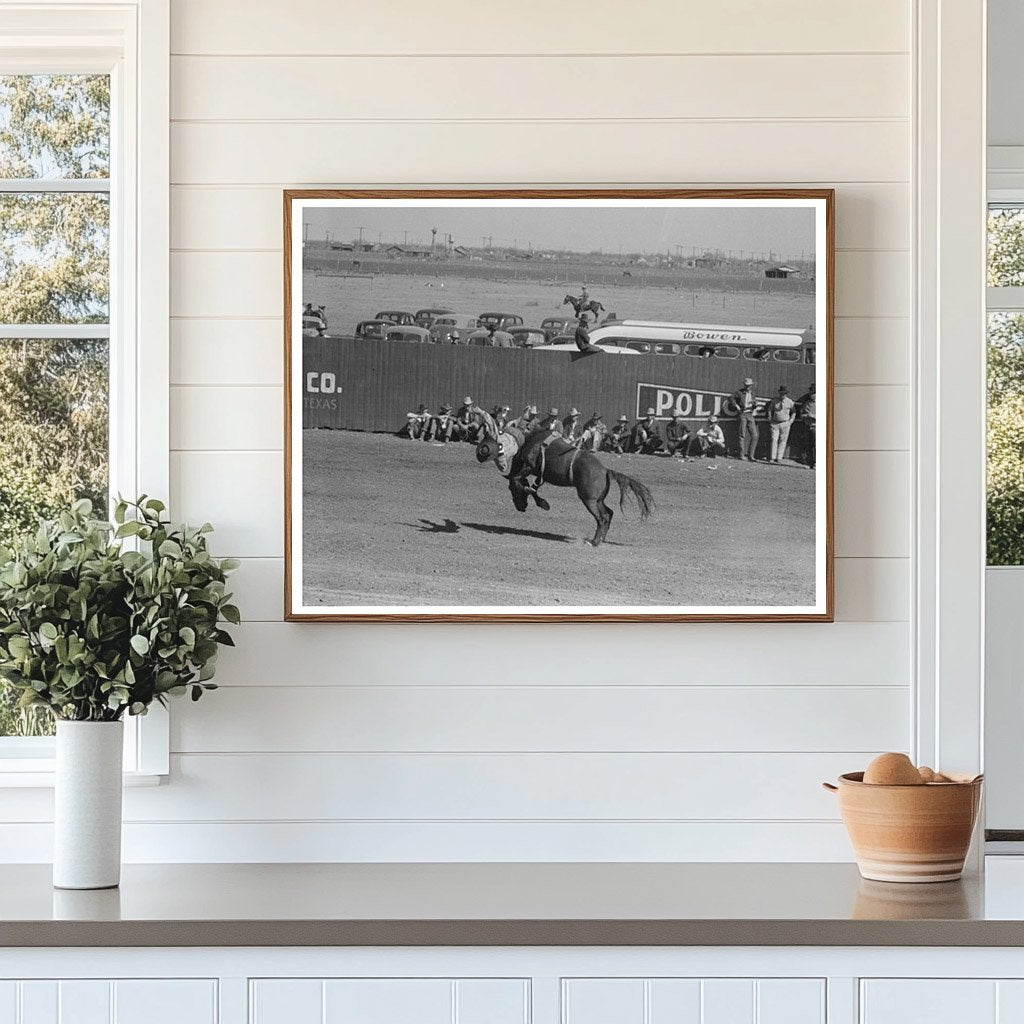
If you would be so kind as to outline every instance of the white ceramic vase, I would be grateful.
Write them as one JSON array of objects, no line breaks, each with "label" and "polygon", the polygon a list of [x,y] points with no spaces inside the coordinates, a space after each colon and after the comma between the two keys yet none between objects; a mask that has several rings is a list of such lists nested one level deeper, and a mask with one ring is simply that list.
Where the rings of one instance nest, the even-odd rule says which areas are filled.
[{"label": "white ceramic vase", "polygon": [[56,773],[53,883],[55,887],[69,889],[98,889],[115,887],[119,884],[121,855],[123,733],[123,722],[58,721],[56,728]]}]

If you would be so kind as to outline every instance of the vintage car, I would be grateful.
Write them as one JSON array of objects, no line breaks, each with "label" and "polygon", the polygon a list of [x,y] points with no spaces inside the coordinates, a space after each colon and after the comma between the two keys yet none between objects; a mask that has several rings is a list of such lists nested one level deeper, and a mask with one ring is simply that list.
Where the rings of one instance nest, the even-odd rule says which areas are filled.
[{"label": "vintage car", "polygon": [[567,334],[571,336],[575,331],[578,321],[575,317],[557,316],[553,316],[542,320],[541,327],[547,337],[549,342],[558,335]]},{"label": "vintage car", "polygon": [[487,313],[481,313],[478,318],[482,327],[488,327],[493,326],[497,329],[502,330],[508,330],[512,327],[518,326],[522,326],[524,322],[522,317],[516,314],[500,312],[491,312]]},{"label": "vintage car", "polygon": [[384,320],[396,325],[415,325],[415,318],[413,313],[406,311],[385,310],[377,313],[373,319]]},{"label": "vintage car", "polygon": [[393,326],[387,329],[384,335],[384,341],[393,342],[402,342],[423,344],[431,341],[430,335],[427,329],[413,325],[414,326]]},{"label": "vintage car", "polygon": [[457,344],[464,343],[470,334],[479,329],[480,325],[478,318],[472,315],[456,313],[451,313],[438,317],[429,329],[432,343],[448,343]]},{"label": "vintage car", "polygon": [[542,328],[521,326],[510,328],[508,332],[513,336],[516,347],[523,348],[533,348],[548,344],[548,336]]},{"label": "vintage car", "polygon": [[416,311],[414,318],[416,325],[425,328],[430,328],[438,317],[447,314],[455,312],[448,308],[425,308]]},{"label": "vintage car", "polygon": [[395,325],[391,321],[379,319],[363,320],[357,324],[354,335],[357,339],[376,340],[382,340],[387,330]]}]

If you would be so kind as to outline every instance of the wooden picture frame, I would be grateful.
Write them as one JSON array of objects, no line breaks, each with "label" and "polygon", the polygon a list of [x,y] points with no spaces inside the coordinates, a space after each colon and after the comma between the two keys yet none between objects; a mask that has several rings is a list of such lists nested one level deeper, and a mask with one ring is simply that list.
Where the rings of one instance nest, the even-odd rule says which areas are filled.
[{"label": "wooden picture frame", "polygon": [[[834,192],[830,189],[284,190],[285,422],[285,619],[293,622],[610,622],[834,621]],[[532,392],[510,397],[514,382],[587,411],[601,401],[616,402],[639,416],[648,400],[661,416],[677,412],[694,439],[709,410],[721,411],[730,458],[688,455],[592,453],[607,467],[653,478],[656,533],[617,513],[606,544],[596,549],[585,542],[587,513],[570,488],[544,485],[565,533],[551,533],[525,491],[528,516],[515,509],[493,467],[478,464],[473,448],[437,435],[431,444],[414,447],[415,424],[487,434],[491,405],[538,402]],[[562,288],[587,275],[596,301],[611,296],[654,309],[692,304],[693,316],[668,322],[641,308],[590,325],[598,341],[582,352],[566,341],[496,352],[509,321],[551,315]],[[474,297],[500,293],[515,310],[485,336],[452,312],[420,331],[415,324],[376,325],[380,339],[353,334],[377,309],[404,320],[397,296],[458,298],[429,306],[473,306]],[[785,392],[768,408],[777,379],[803,389],[780,465],[753,465],[735,458],[740,400],[750,417],[785,415]],[[582,456],[516,431],[509,490],[566,470],[574,487]],[[674,598],[689,586],[702,597],[753,592],[762,598],[730,604],[651,602],[650,592]],[[484,388],[460,424],[435,406]],[[539,604],[564,581],[566,593],[587,595],[579,605]],[[725,385],[755,372],[769,382],[749,389],[756,403]],[[591,599],[623,584],[635,588],[621,606]],[[487,597],[487,604],[436,599],[445,589]],[[766,324],[727,323],[759,305]],[[603,252],[620,223],[625,253]],[[421,418],[412,398],[435,384]],[[755,459],[761,462],[770,428],[762,422]],[[763,598],[782,590],[795,596],[775,606]],[[516,476],[515,459],[528,461],[534,476]],[[509,604],[490,596],[507,582]],[[773,556],[770,538],[782,536],[786,547]],[[811,326],[785,320],[810,312]],[[499,234],[518,226],[524,231],[511,241]],[[442,237],[424,235],[431,217]],[[395,438],[405,417],[411,437]],[[750,530],[736,527],[745,511]]]}]

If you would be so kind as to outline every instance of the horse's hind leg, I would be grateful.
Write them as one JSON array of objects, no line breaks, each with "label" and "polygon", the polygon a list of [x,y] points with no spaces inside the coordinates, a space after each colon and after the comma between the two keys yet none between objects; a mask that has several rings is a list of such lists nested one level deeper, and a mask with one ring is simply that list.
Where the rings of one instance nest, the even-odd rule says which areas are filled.
[{"label": "horse's hind leg", "polygon": [[600,546],[605,539],[609,529],[613,515],[611,510],[605,503],[603,498],[586,497],[580,496],[584,504],[596,521],[597,527],[591,543],[594,547]]}]

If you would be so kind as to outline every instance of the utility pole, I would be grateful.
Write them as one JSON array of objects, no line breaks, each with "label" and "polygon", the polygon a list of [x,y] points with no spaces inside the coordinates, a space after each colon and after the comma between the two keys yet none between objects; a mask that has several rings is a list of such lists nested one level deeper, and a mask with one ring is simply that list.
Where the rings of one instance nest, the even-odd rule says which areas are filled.
[{"label": "utility pole", "polygon": [[358,226],[358,230],[359,234],[358,239],[358,243],[360,250],[362,247],[364,226]]}]

